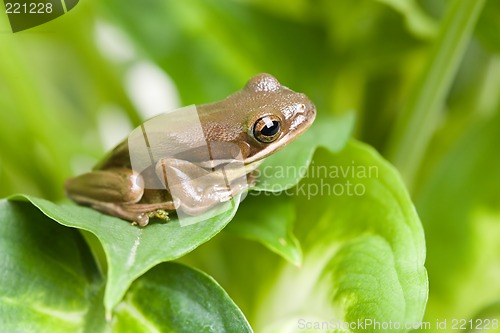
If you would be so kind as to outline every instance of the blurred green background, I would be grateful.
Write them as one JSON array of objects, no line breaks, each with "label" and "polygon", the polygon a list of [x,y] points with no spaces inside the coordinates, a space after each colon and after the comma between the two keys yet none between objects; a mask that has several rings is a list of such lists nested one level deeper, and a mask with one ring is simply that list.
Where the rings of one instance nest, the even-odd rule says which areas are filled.
[{"label": "blurred green background", "polygon": [[293,90],[306,93],[317,105],[319,122],[324,115],[355,111],[357,115],[355,137],[372,145],[399,168],[408,186],[425,229],[430,290],[425,320],[500,316],[500,1],[457,0],[453,1],[415,0],[250,0],[228,1],[213,0],[153,1],[83,0],[71,12],[45,25],[12,35],[5,13],[0,15],[0,198],[19,191],[57,201],[64,199],[63,182],[67,177],[90,169],[107,150],[124,138],[131,129],[156,113],[183,105],[198,104],[219,100],[238,89],[254,74],[268,71]]}]

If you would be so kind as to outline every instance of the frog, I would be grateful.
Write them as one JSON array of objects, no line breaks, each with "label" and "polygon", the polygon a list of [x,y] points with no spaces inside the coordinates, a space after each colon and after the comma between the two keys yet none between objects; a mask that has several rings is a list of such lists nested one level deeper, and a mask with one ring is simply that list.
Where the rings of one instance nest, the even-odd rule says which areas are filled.
[{"label": "frog", "polygon": [[[133,152],[130,148],[130,139],[125,139],[113,149],[89,172],[68,179],[65,183],[65,192],[68,197],[78,204],[90,207],[105,214],[123,219],[141,227],[147,226],[153,217],[166,220],[179,209],[190,215],[200,214],[250,188],[256,184],[256,168],[268,157],[290,144],[306,131],[312,124],[316,115],[315,105],[305,94],[294,91],[283,85],[273,75],[262,73],[252,77],[243,88],[220,101],[196,106],[198,120],[189,122],[177,120],[175,116],[169,118],[170,125],[165,130],[164,137],[172,140],[171,148],[175,146],[176,142],[192,142],[193,132],[201,128],[206,146],[210,147],[210,155],[193,153],[189,154],[189,158],[185,158],[185,153],[166,148],[158,159],[154,160],[147,172],[135,170],[132,162]],[[246,177],[247,182],[240,182],[238,186],[225,187],[221,185],[221,166],[229,166],[236,156],[240,162],[222,174],[228,178]],[[160,179],[162,186],[152,188],[146,184],[150,177]],[[172,191],[171,184],[184,184],[174,197]],[[198,147],[189,147],[194,152]]]}]

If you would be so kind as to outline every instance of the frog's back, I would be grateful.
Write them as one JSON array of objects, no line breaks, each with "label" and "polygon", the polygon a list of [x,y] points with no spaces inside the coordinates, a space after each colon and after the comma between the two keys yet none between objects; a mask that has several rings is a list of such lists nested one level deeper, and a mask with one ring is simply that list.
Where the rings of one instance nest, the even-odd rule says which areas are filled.
[{"label": "frog's back", "polygon": [[125,139],[112,150],[98,163],[94,166],[93,170],[103,170],[117,168],[131,168],[130,156],[129,151],[128,145],[128,141],[129,140]]}]

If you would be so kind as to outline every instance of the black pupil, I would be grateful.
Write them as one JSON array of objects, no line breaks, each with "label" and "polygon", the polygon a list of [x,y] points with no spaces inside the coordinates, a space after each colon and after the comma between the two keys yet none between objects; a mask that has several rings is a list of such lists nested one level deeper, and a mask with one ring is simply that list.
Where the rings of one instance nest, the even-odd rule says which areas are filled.
[{"label": "black pupil", "polygon": [[279,130],[280,129],[280,125],[278,121],[272,121],[272,126],[268,127],[267,125],[262,128],[261,130],[261,134],[265,136],[272,136],[276,134]]}]

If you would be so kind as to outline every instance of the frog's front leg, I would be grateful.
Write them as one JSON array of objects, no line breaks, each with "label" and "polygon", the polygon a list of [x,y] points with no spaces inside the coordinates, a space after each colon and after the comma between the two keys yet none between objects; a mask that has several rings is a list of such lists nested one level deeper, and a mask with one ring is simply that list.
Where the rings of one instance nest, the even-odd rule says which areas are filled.
[{"label": "frog's front leg", "polygon": [[147,225],[152,212],[165,209],[173,210],[175,208],[171,202],[148,204],[139,203],[144,194],[143,178],[137,173],[128,168],[111,168],[103,170],[96,170],[70,179],[65,183],[65,187],[67,194],[71,199],[80,204],[89,206],[106,214],[118,217],[139,224],[141,227]]},{"label": "frog's front leg", "polygon": [[192,215],[198,215],[212,208],[216,205],[229,200],[247,187],[246,178],[242,177],[243,181],[234,182],[227,178],[226,174],[221,170],[207,170],[195,164],[188,161],[172,158],[165,158],[159,160],[156,165],[156,173],[163,183],[169,190],[172,196],[178,199],[180,209],[187,214]]}]

